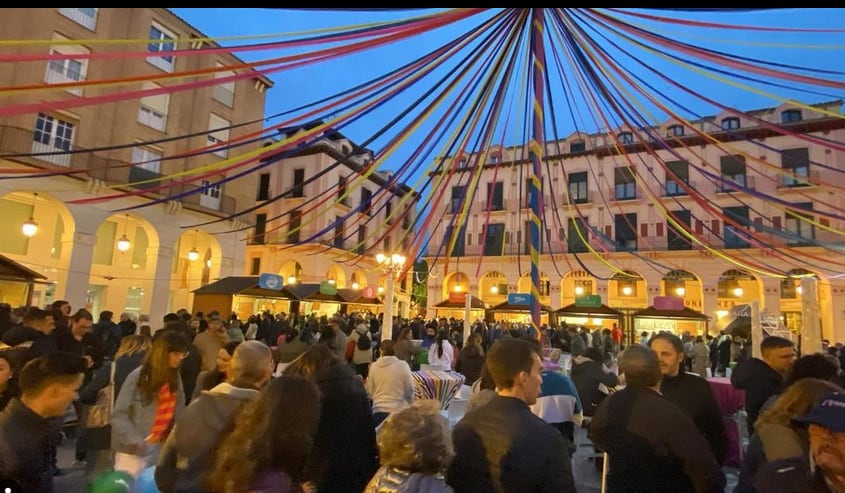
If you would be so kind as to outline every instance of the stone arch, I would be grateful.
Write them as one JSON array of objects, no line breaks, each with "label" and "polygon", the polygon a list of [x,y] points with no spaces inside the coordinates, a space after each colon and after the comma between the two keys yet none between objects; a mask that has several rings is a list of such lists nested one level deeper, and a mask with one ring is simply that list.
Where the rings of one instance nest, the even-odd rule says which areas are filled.
[{"label": "stone arch", "polygon": [[330,265],[327,271],[326,275],[326,279],[331,282],[333,281],[336,287],[340,289],[343,289],[347,287],[346,273],[344,271],[340,266],[336,265]]},{"label": "stone arch", "polygon": [[369,284],[367,275],[365,271],[360,269],[356,269],[358,270],[353,271],[350,277],[350,289],[362,289],[368,286]]},{"label": "stone arch", "polygon": [[666,273],[661,280],[661,295],[678,297],[684,300],[684,305],[692,309],[699,311],[703,311],[703,285],[702,281],[696,274],[684,269],[676,269]]},{"label": "stone arch", "polygon": [[587,272],[583,270],[574,270],[565,274],[561,280],[560,284],[561,292],[561,306],[566,306],[574,303],[576,298],[588,295],[596,294],[596,283],[594,278]]},{"label": "stone arch", "polygon": [[648,300],[647,283],[644,277],[635,271],[626,270],[614,274],[609,281],[608,286],[608,303],[610,307],[645,308],[648,304]]},{"label": "stone arch", "polygon": [[295,283],[301,282],[304,275],[303,269],[300,263],[294,259],[290,259],[283,263],[279,269],[278,273],[282,278],[285,285]]},{"label": "stone arch", "polygon": [[742,269],[731,269],[723,272],[719,278],[717,285],[717,303],[719,310],[727,310],[736,305],[747,304],[754,300],[759,300],[763,299],[763,284],[756,276]]},{"label": "stone arch", "polygon": [[468,292],[470,284],[470,279],[468,275],[460,271],[456,271],[449,274],[444,278],[443,287],[442,298],[447,299],[450,293],[454,292],[458,293],[463,292]]}]

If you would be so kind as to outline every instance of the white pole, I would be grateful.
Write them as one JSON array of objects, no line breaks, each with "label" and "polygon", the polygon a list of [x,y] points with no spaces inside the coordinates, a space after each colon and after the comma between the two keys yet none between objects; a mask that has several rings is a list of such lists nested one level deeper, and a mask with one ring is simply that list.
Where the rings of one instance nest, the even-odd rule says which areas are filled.
[{"label": "white pole", "polygon": [[751,331],[752,353],[752,357],[762,359],[762,355],[760,347],[760,343],[762,342],[763,336],[759,302],[758,300],[751,301]]},{"label": "white pole", "polygon": [[817,292],[817,279],[809,277],[802,277],[800,284],[801,288],[802,314],[802,320],[800,336],[801,338],[801,355],[813,354],[819,352],[821,348],[821,337],[820,314]]},{"label": "white pole", "polygon": [[470,328],[471,324],[470,322],[471,306],[471,302],[472,296],[468,291],[465,300],[465,309],[464,316],[463,331],[464,341],[468,340],[470,333]]},{"label": "white pole", "polygon": [[394,281],[392,269],[388,274],[387,284],[386,284],[384,315],[381,330],[381,342],[392,338],[393,322]]}]

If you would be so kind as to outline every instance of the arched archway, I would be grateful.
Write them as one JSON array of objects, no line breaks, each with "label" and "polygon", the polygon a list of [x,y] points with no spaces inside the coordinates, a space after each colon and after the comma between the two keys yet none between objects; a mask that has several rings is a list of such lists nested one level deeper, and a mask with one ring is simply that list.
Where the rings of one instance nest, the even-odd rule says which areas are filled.
[{"label": "arched archway", "polygon": [[350,289],[363,289],[369,285],[368,278],[365,271],[359,269],[354,271],[353,272],[350,278]]},{"label": "arched archway", "polygon": [[[798,333],[802,327],[803,319],[803,315],[802,308],[804,295],[801,284],[802,278],[809,277],[819,280],[818,275],[806,269],[800,268],[796,268],[787,272],[788,277],[780,280],[780,317],[785,326],[791,331]],[[821,303],[821,292],[816,290],[817,302]]]},{"label": "arched archway", "polygon": [[566,306],[574,303],[576,298],[589,295],[595,294],[595,279],[588,272],[581,270],[575,270],[567,273],[561,280],[561,306]]},{"label": "arched archway", "polygon": [[469,282],[469,278],[465,273],[458,271],[449,274],[444,280],[443,284],[442,299],[447,299],[450,293],[464,293],[468,292],[470,283]]},{"label": "arched archway", "polygon": [[[540,302],[543,304],[548,305],[551,291],[551,286],[549,278],[544,272],[540,272]],[[518,279],[517,290],[520,293],[532,293],[532,281],[530,273],[526,273]]]},{"label": "arched archway", "polygon": [[685,306],[698,311],[702,311],[703,307],[703,285],[699,277],[687,270],[677,269],[669,272],[661,279],[661,294],[664,296],[673,296],[683,299]]},{"label": "arched archway", "polygon": [[644,308],[648,306],[647,282],[639,273],[629,270],[623,272],[614,274],[609,281],[608,288],[608,302],[609,306],[617,308]]},{"label": "arched archway", "polygon": [[490,304],[494,305],[502,302],[506,300],[508,293],[508,284],[506,276],[501,271],[492,271],[487,273],[480,279],[478,288],[479,298]]},{"label": "arched archway", "polygon": [[340,266],[336,265],[331,265],[328,269],[326,274],[326,278],[329,282],[333,282],[337,288],[342,289],[346,288],[346,274]]},{"label": "arched archway", "polygon": [[304,274],[301,264],[297,261],[292,259],[283,263],[278,272],[278,273],[282,278],[285,285],[300,283]]},{"label": "arched archway", "polygon": [[172,304],[172,310],[192,307],[193,296],[192,291],[219,277],[222,252],[219,242],[216,237],[201,229],[185,230],[178,238],[175,246],[173,262],[173,270],[171,278]]},{"label": "arched archway", "polygon": [[747,304],[754,300],[759,300],[763,299],[762,284],[755,276],[746,271],[739,269],[732,269],[722,273],[717,284],[717,316],[720,318],[726,315],[731,308],[737,305]]}]

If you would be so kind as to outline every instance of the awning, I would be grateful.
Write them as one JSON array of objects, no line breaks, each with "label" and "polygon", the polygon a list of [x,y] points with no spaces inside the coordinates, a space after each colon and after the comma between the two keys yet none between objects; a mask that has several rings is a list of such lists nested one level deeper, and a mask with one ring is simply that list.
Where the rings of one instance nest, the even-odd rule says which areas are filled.
[{"label": "awning", "polygon": [[[463,309],[466,305],[465,301],[452,301],[448,298],[434,305],[432,308],[437,309]],[[470,308],[476,310],[484,310],[486,307],[485,303],[481,299],[474,296],[470,295]]]},{"label": "awning", "polygon": [[682,310],[663,310],[654,308],[654,306],[649,306],[649,307],[636,312],[632,315],[636,318],[663,319],[675,319],[692,320],[707,321],[711,318],[702,313],[687,307]]},{"label": "awning", "polygon": [[384,304],[382,300],[378,297],[368,298],[363,296],[363,290],[359,289],[348,289],[345,288],[337,290],[338,294],[349,304],[362,305],[374,305],[379,306]]},{"label": "awning", "polygon": [[47,280],[47,277],[38,272],[31,269],[5,256],[0,255],[0,280],[24,282],[35,282]]},{"label": "awning", "polygon": [[297,299],[289,291],[265,289],[259,287],[259,276],[229,276],[199,288],[193,291],[194,294],[211,294],[234,295],[249,296],[265,298],[286,299]]},{"label": "awning", "polygon": [[557,316],[575,317],[598,318],[622,318],[622,313],[606,305],[602,304],[597,307],[591,307],[577,306],[573,303],[554,311]]},{"label": "awning", "polygon": [[[530,305],[513,305],[505,301],[494,306],[486,310],[490,312],[507,313],[530,313]],[[545,312],[549,313],[553,311],[550,307],[545,305],[541,305],[540,308],[541,312]]]}]

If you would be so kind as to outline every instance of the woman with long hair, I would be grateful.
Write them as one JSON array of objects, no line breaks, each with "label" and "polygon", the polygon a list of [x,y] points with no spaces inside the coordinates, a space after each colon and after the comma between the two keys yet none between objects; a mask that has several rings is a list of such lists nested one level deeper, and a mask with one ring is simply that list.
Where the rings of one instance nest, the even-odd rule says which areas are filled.
[{"label": "woman with long hair", "polygon": [[794,425],[791,420],[802,415],[819,403],[824,396],[831,392],[845,392],[842,388],[828,381],[816,378],[803,378],[790,385],[774,402],[771,406],[763,411],[755,422],[755,430],[750,438],[740,471],[740,477],[734,493],[746,493],[753,492],[754,479],[758,472],[766,463],[797,456],[807,457],[809,452],[809,439],[804,428]]},{"label": "woman with long hair", "polygon": [[198,398],[202,391],[210,390],[219,384],[228,380],[229,376],[229,366],[235,350],[242,341],[229,341],[218,350],[215,370],[209,371],[201,371],[198,377],[195,388],[192,395],[192,399]]},{"label": "woman with long hair", "polygon": [[132,455],[145,460],[148,467],[155,464],[161,445],[169,433],[176,416],[185,406],[185,396],[179,372],[179,366],[188,353],[189,345],[183,334],[174,330],[167,330],[157,334],[140,367],[132,371],[127,377],[118,394],[111,421],[112,429],[112,448],[116,453]]},{"label": "woman with long hair", "polygon": [[438,334],[436,342],[429,347],[428,362],[431,365],[437,365],[441,366],[443,370],[448,371],[452,370],[455,359],[454,349],[452,345],[449,341],[449,331],[446,329],[441,329]]},{"label": "woman with long hair", "polygon": [[482,336],[478,333],[472,333],[469,338],[466,345],[460,350],[460,355],[456,369],[465,376],[465,384],[471,385],[481,376],[481,370],[485,360],[485,354],[482,342]]},{"label": "woman with long hair", "polygon": [[399,359],[404,361],[414,370],[418,369],[418,365],[416,359],[416,354],[425,352],[427,350],[415,344],[412,338],[412,329],[410,326],[406,326],[401,329],[395,345],[395,356]]},{"label": "woman with long hair", "polygon": [[231,493],[247,491],[255,493],[292,493],[301,491],[300,484],[304,481],[303,472],[307,458],[312,448],[314,437],[320,417],[320,395],[318,387],[313,381],[301,376],[285,375],[271,381],[257,400],[246,405],[236,416],[234,430],[224,438],[219,446],[213,468],[207,479],[207,485],[213,491],[220,493]]},{"label": "woman with long hair", "polygon": [[[92,380],[79,391],[80,401],[84,404],[92,405],[96,403],[100,390],[107,386],[111,380],[112,364],[114,368],[114,397],[117,397],[128,375],[140,366],[151,345],[151,338],[143,335],[131,335],[122,338],[113,362],[104,363],[94,374]],[[86,476],[89,484],[100,474],[110,468],[112,464],[111,443],[111,425],[100,428],[87,429]]]}]

